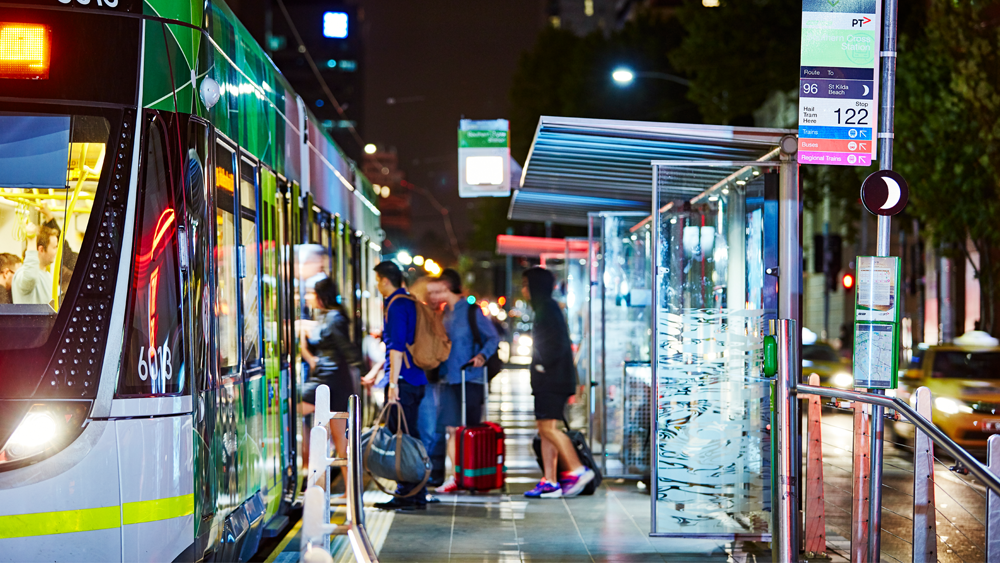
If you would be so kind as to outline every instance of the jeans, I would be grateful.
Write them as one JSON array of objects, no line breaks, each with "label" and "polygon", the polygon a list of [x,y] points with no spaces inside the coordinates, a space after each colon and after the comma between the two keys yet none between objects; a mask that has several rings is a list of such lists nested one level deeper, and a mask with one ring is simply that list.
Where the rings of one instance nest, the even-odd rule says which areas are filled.
[{"label": "jeans", "polygon": [[446,443],[444,430],[439,423],[439,414],[441,406],[441,384],[432,383],[425,386],[425,394],[420,404],[418,427],[422,441],[432,462],[433,470],[443,472],[445,468]]},{"label": "jeans", "polygon": [[[421,402],[425,394],[425,385],[411,385],[401,378],[398,383],[399,387],[399,402],[402,406],[405,423],[404,429],[408,429],[408,434],[420,440],[419,417],[419,410]],[[402,502],[411,502],[417,504],[426,504],[427,491],[425,487],[415,495],[400,500]],[[396,495],[405,495],[412,491],[419,483],[407,483],[399,482],[397,486]],[[386,424],[389,429],[396,430],[399,423],[396,415],[397,411],[393,408]]]}]

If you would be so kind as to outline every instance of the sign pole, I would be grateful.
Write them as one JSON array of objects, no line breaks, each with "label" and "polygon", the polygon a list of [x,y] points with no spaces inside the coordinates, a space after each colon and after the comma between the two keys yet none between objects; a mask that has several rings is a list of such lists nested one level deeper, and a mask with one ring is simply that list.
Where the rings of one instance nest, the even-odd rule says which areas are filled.
[{"label": "sign pole", "polygon": [[[883,24],[881,58],[881,75],[880,120],[878,132],[879,158],[880,170],[892,170],[893,162],[894,104],[896,69],[897,0],[885,0],[883,12]],[[869,562],[877,562],[881,560],[880,553],[883,455],[884,409],[880,406],[873,406],[871,421],[871,472],[869,502]],[[890,256],[891,216],[878,214],[876,256],[885,257]],[[871,390],[877,394],[883,394],[885,390]]]}]

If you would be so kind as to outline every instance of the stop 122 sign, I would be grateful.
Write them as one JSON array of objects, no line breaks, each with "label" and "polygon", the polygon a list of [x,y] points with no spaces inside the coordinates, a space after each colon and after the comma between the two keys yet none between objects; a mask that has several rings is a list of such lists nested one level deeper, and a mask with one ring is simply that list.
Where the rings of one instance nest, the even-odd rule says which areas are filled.
[{"label": "stop 122 sign", "polygon": [[881,28],[881,0],[803,0],[799,107],[799,136],[798,163],[856,166],[870,166],[876,154],[879,32]]}]

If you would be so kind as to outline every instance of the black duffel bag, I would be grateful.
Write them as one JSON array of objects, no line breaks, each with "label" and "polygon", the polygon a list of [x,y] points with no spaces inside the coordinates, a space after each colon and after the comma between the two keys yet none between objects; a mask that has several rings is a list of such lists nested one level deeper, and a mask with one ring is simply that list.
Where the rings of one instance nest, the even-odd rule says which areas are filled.
[{"label": "black duffel bag", "polygon": [[[376,479],[372,480],[380,490],[395,497],[404,498],[414,495],[423,489],[430,476],[431,462],[421,441],[409,435],[407,425],[401,404],[395,401],[386,404],[372,428],[363,434],[361,440],[362,457],[365,471],[374,476],[405,483],[419,483],[408,495],[399,495],[387,490]],[[390,408],[396,408],[397,427],[395,434],[384,425]]]},{"label": "black duffel bag", "polygon": [[[570,429],[567,422],[563,420],[565,427],[564,432],[571,441],[582,464],[594,472],[595,476],[585,487],[580,495],[593,495],[602,482],[602,474],[582,432]],[[538,465],[544,472],[544,467],[541,455],[541,438],[536,434],[533,440],[532,447],[535,454]]]}]

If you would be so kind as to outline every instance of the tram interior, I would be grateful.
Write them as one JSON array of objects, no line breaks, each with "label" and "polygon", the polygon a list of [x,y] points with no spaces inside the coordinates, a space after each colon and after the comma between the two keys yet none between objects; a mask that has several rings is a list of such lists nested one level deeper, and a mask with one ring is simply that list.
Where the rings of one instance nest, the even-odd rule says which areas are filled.
[{"label": "tram interior", "polygon": [[[89,225],[98,184],[105,161],[109,124],[104,118],[87,116],[30,115],[0,113],[0,317],[22,318],[26,315],[54,317],[75,272],[78,254]],[[51,327],[51,319],[48,323],[32,324],[36,328],[20,338],[3,338],[0,347],[38,345],[46,338]],[[49,239],[41,252],[37,248],[43,236]]]}]

